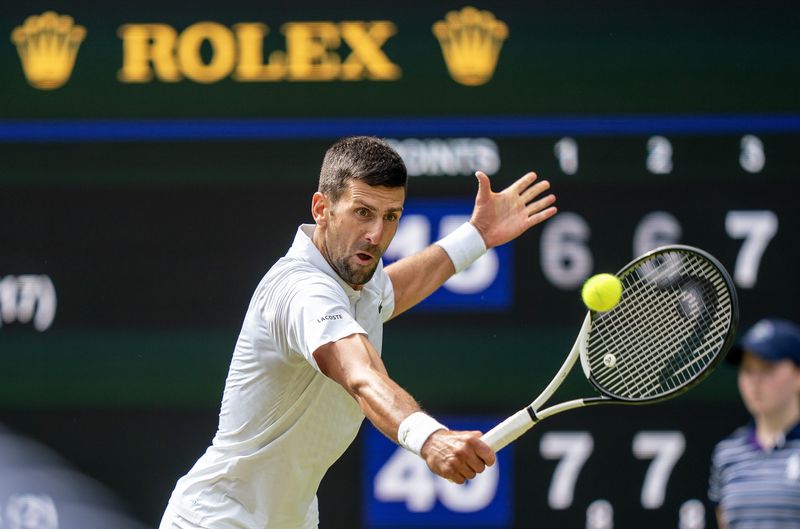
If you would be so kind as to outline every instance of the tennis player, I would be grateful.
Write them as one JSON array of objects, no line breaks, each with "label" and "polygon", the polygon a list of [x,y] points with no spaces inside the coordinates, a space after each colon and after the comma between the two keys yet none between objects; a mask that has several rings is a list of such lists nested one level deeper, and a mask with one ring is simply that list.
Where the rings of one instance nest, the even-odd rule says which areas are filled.
[{"label": "tennis player", "polygon": [[423,458],[434,473],[461,484],[495,462],[495,453],[479,439],[480,431],[452,431],[422,411],[417,401],[388,376],[381,357],[383,323],[416,305],[457,272],[464,269],[491,248],[506,243],[557,213],[546,181],[536,182],[536,174],[528,173],[500,193],[493,193],[487,175],[477,172],[478,190],[471,220],[425,250],[383,268],[381,258],[396,232],[406,196],[407,174],[402,159],[386,142],[372,137],[349,137],[336,142],[326,153],[321,170],[318,190],[310,200],[314,224],[301,225],[287,254],[268,271],[254,292],[233,354],[221,406],[218,430],[208,450],[176,485],[159,528],[164,529],[309,529],[318,527],[317,488],[327,469],[338,459],[354,439],[365,416],[388,437]]}]

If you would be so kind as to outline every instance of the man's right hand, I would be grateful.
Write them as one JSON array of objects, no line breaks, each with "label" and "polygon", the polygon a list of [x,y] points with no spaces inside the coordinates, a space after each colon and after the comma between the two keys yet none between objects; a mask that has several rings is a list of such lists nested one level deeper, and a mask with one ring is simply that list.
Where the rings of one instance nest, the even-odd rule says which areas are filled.
[{"label": "man's right hand", "polygon": [[480,439],[482,433],[478,431],[467,431],[437,430],[428,438],[422,448],[421,453],[428,466],[434,473],[458,484],[462,484],[495,463],[496,459],[494,451]]}]

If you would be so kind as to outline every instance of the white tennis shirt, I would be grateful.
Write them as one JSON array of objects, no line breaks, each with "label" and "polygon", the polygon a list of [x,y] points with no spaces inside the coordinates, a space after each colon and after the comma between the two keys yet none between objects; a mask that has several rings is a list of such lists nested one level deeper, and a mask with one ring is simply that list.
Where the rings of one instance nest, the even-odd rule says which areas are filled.
[{"label": "white tennis shirt", "polygon": [[391,316],[394,306],[394,293],[381,261],[372,279],[356,292],[337,275],[311,241],[315,225],[301,225],[288,253],[269,270],[257,287],[249,305],[233,355],[222,400],[218,430],[211,445],[186,476],[179,479],[169,504],[182,517],[208,529],[237,528],[260,529],[301,529],[318,527],[316,492],[323,475],[353,441],[365,416],[354,400],[339,384],[321,374],[312,353],[320,346],[357,333],[366,334],[379,354],[382,346],[382,324]]}]

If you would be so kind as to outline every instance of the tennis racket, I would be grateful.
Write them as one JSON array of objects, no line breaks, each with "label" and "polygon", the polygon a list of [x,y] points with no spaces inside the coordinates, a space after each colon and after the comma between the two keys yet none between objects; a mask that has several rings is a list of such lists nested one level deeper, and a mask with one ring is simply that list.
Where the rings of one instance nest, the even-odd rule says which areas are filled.
[{"label": "tennis racket", "polygon": [[[617,275],[623,286],[621,301],[607,312],[588,311],[573,348],[552,381],[534,401],[483,435],[481,439],[497,451],[516,439],[540,421],[561,412],[586,406],[608,403],[643,404],[662,401],[687,391],[708,375],[724,357],[733,342],[738,322],[738,302],[733,282],[724,267],[712,256],[703,250],[683,245],[672,245],[658,248],[639,257],[624,267]],[[568,401],[540,410],[565,379],[579,358],[586,378],[601,395]]]}]

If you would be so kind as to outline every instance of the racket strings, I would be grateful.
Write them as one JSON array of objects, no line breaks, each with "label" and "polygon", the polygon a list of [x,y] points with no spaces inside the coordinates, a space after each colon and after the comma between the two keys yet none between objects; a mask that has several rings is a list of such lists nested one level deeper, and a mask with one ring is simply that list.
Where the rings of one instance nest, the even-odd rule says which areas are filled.
[{"label": "racket strings", "polygon": [[730,328],[733,308],[727,284],[719,270],[710,262],[698,254],[672,250],[651,256],[622,275],[623,297],[619,304],[610,311],[595,315],[586,350],[594,382],[610,394],[629,399],[651,399],[676,391],[700,376],[720,352]]},{"label": "racket strings", "polygon": [[[708,364],[707,352],[703,348],[704,343],[702,339],[705,332],[695,332],[699,329],[708,328],[710,311],[698,311],[698,307],[691,308],[691,300],[696,305],[697,293],[690,297],[690,309],[683,308],[683,313],[696,314],[700,318],[686,341],[679,343],[680,347],[671,351],[667,350],[667,354],[659,357],[648,365],[638,367],[643,370],[636,373],[634,378],[638,392],[631,396],[638,397],[645,397],[652,396],[654,390],[668,391],[680,386],[689,381]],[[660,327],[662,336],[665,321],[671,326],[675,327],[675,319],[662,321]],[[708,299],[709,292],[699,293],[700,299]],[[687,299],[678,299],[679,303],[687,304]],[[667,300],[667,305],[674,302]],[[643,386],[642,382],[649,382]],[[658,379],[652,378],[657,375]]]},{"label": "racket strings", "polygon": [[[677,269],[674,263],[667,262],[660,268],[642,267],[623,279],[624,291],[626,295],[614,313],[605,313],[598,317],[593,328],[596,332],[593,336],[600,337],[603,343],[601,350],[606,354],[614,355],[617,368],[616,377],[612,376],[607,383],[616,392],[633,395],[642,393],[645,377],[634,353],[641,347],[651,348],[654,344],[660,342],[665,330],[663,317],[656,311],[639,311],[645,297],[641,288],[645,280],[655,283],[670,274],[674,274]],[[650,329],[647,334],[642,334],[642,329]],[[594,350],[594,342],[589,350]]]},{"label": "racket strings", "polygon": [[[665,334],[670,331],[667,327],[668,321],[659,309],[664,306],[668,292],[661,290],[645,290],[642,286],[660,284],[667,277],[674,276],[678,271],[678,263],[667,259],[661,267],[644,266],[630,275],[627,287],[633,295],[624,310],[616,317],[607,318],[608,322],[613,322],[614,327],[611,333],[626,337],[623,346],[614,348],[610,353],[615,355],[621,368],[616,377],[612,377],[609,381],[614,391],[634,396],[644,395],[651,379],[652,369],[643,368],[642,359],[635,353],[640,350],[651,350],[663,342]],[[641,308],[647,299],[659,301],[653,304],[654,310],[642,311]]]},{"label": "racket strings", "polygon": [[[685,317],[693,315],[698,318],[693,327],[685,329],[691,333],[684,341],[677,343],[675,347],[664,349],[663,339],[660,343],[641,345],[661,348],[666,353],[652,358],[641,356],[640,361],[648,361],[637,366],[641,371],[633,371],[636,391],[629,396],[636,398],[646,398],[677,389],[692,379],[694,375],[701,372],[713,357],[708,358],[708,353],[715,350],[713,342],[705,343],[704,338],[710,322],[711,310],[703,310],[716,305],[698,305],[697,300],[715,299],[706,284],[705,292],[699,291],[696,283],[692,288],[691,294],[687,299],[685,292],[678,293],[675,288],[671,288],[671,293],[678,296],[678,313]],[[659,323],[660,338],[668,338],[670,332],[679,330],[681,321],[674,318],[664,318]],[[661,306],[669,306],[676,303],[674,299],[668,299]],[[664,312],[660,311],[654,315],[663,317]],[[687,290],[685,283],[680,290]],[[694,368],[694,372],[689,372]]]}]

